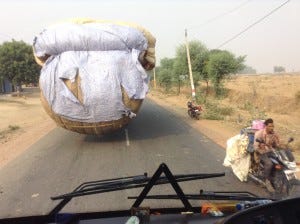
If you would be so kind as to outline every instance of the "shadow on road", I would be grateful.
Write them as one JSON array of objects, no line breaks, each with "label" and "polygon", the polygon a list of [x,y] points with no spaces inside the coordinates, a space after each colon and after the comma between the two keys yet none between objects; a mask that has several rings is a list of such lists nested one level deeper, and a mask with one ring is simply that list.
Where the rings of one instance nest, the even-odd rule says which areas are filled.
[{"label": "shadow on road", "polygon": [[85,141],[90,142],[115,142],[122,141],[126,140],[126,136],[125,131],[127,129],[130,140],[142,140],[149,139],[158,138],[166,136],[179,135],[188,133],[191,128],[184,122],[179,119],[173,114],[150,100],[146,100],[143,105],[137,117],[126,127],[117,132],[102,136],[98,136],[88,135],[85,137]]},{"label": "shadow on road", "polygon": [[98,136],[96,135],[87,135],[84,137],[84,141],[87,142],[121,142],[125,140],[125,130],[120,130],[120,131],[113,133],[112,133],[105,135]]}]

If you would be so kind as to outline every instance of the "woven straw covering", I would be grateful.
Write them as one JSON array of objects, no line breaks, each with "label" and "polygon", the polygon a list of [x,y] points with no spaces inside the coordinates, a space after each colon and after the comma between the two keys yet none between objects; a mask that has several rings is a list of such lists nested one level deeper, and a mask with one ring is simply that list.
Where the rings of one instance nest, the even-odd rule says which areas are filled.
[{"label": "woven straw covering", "polygon": [[[70,120],[58,115],[53,112],[43,94],[41,92],[41,102],[45,110],[50,117],[55,121],[57,125],[66,129],[72,131],[84,134],[102,135],[114,132],[119,130],[130,122],[130,118],[126,116],[118,120],[104,122],[90,123],[74,121]],[[122,97],[124,104],[134,112],[137,113],[142,105],[143,100],[134,100],[130,99],[124,90],[122,88]]]}]

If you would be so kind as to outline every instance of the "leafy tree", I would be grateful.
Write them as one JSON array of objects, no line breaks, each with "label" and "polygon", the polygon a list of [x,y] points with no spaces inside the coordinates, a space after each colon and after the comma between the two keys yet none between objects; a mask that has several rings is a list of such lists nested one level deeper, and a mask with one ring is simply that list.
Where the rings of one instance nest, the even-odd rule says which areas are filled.
[{"label": "leafy tree", "polygon": [[273,71],[274,69],[274,73],[276,73],[285,72],[285,68],[281,66],[274,66]]},{"label": "leafy tree", "polygon": [[256,74],[257,73],[255,69],[250,66],[246,66],[241,70],[237,72],[240,74]]},{"label": "leafy tree", "polygon": [[37,83],[39,75],[40,67],[35,63],[34,57],[31,46],[22,41],[17,41],[13,40],[10,42],[4,42],[0,47],[0,74],[11,82],[15,85],[19,86],[22,84],[33,83]]},{"label": "leafy tree", "polygon": [[209,55],[209,59],[207,64],[206,67],[209,77],[213,84],[217,96],[220,96],[222,92],[222,81],[228,77],[231,74],[243,69],[244,68],[244,64],[243,63],[245,59],[245,56],[236,57],[231,53],[227,51],[216,50],[212,50]]},{"label": "leafy tree", "polygon": [[184,80],[188,77],[188,73],[186,65],[183,60],[180,59],[182,58],[175,58],[173,66],[173,74],[172,79],[173,77],[173,82],[177,84],[178,88],[178,94],[180,93],[180,89],[183,84]]},{"label": "leafy tree", "polygon": [[160,85],[165,87],[166,92],[167,91],[171,88],[172,84],[172,72],[174,63],[174,59],[166,58],[162,58],[160,62],[160,66],[158,67],[157,72],[158,80]]},{"label": "leafy tree", "polygon": [[[231,52],[216,49],[209,51],[201,42],[197,41],[191,41],[189,44],[190,55],[194,81],[196,87],[200,80],[204,80],[206,83],[206,97],[208,92],[208,85],[210,80],[212,82],[217,95],[221,95],[222,87],[222,83],[225,78],[229,77],[230,74],[235,73],[244,69],[244,64],[245,56],[235,57]],[[176,48],[176,58],[165,58],[161,60],[161,65],[158,69],[158,78],[160,85],[164,85],[167,90],[172,86],[172,83],[176,83],[178,87],[178,93],[180,93],[180,89],[182,85],[189,74],[188,67],[186,50],[186,46],[182,44]]]},{"label": "leafy tree", "polygon": [[161,69],[172,70],[173,68],[174,63],[174,59],[170,58],[165,58],[161,59],[160,63],[160,67]]},{"label": "leafy tree", "polygon": [[[201,79],[207,82],[208,85],[208,75],[205,66],[208,60],[208,52],[209,52],[205,45],[203,44],[199,41],[194,40],[189,42],[189,49],[192,69],[194,82],[194,83],[196,87]],[[174,70],[175,76],[179,77],[183,75],[189,74],[188,67],[187,59],[186,46],[185,44],[181,44],[181,45],[177,47],[175,61],[174,66]],[[176,79],[180,80],[179,78]]]}]

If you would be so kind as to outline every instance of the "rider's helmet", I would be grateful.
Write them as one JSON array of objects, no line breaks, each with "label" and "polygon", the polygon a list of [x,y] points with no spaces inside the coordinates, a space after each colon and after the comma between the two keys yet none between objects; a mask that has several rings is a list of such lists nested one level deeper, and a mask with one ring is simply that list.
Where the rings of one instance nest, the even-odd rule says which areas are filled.
[{"label": "rider's helmet", "polygon": [[192,107],[192,102],[190,101],[188,101],[187,104],[188,107]]}]

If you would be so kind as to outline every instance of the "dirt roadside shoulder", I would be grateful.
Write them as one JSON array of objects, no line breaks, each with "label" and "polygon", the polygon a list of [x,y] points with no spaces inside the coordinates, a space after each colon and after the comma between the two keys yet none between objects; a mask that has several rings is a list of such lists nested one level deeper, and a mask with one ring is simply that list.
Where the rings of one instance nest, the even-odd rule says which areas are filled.
[{"label": "dirt roadside shoulder", "polygon": [[26,129],[26,132],[21,130],[16,133],[14,133],[9,141],[2,143],[1,142],[0,149],[0,169],[19,155],[21,154],[32,145],[56,127],[55,123],[51,120],[47,120],[42,122],[37,126],[32,127]]},{"label": "dirt roadside shoulder", "polygon": [[[155,102],[159,105],[167,108],[175,113],[182,119],[194,128],[219,145],[225,150],[226,148],[226,143],[228,139],[238,134],[241,129],[239,124],[235,124],[231,122],[223,120],[207,120],[203,119],[197,120],[193,120],[189,118],[187,114],[186,103],[188,99],[184,96],[181,95],[177,96],[172,95],[168,96],[161,93],[157,91],[152,91],[146,96]],[[296,157],[296,161],[300,161],[300,156],[298,153],[294,156]]]},{"label": "dirt roadside shoulder", "polygon": [[42,107],[39,97],[39,91],[36,87],[35,89],[27,89],[28,93],[25,97],[16,97],[1,95],[0,102],[1,117],[0,130],[0,169],[28,149],[32,145],[56,127],[56,125],[46,113]]}]

